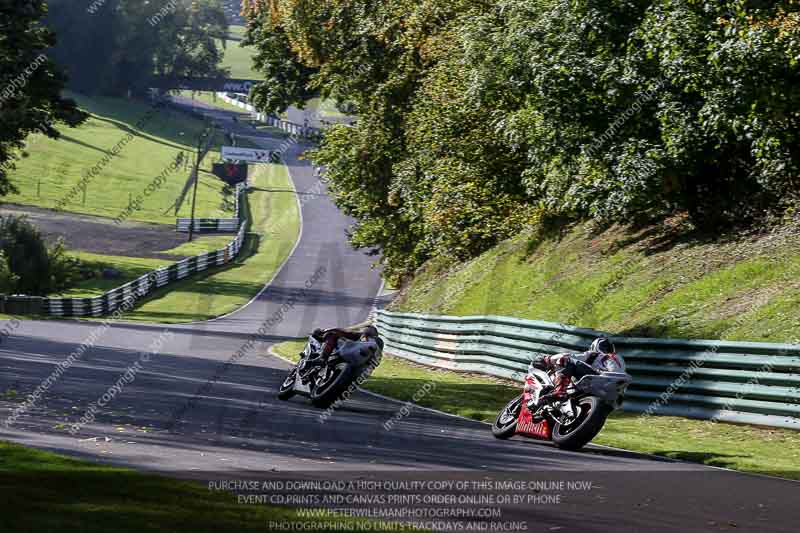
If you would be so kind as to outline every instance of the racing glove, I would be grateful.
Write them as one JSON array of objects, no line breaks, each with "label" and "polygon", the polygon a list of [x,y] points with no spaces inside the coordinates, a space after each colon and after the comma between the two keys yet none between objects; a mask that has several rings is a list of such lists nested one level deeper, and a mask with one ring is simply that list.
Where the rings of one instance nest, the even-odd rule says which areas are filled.
[{"label": "racing glove", "polygon": [[549,361],[548,356],[542,355],[537,355],[532,361],[533,367],[540,370],[547,370],[549,367]]}]

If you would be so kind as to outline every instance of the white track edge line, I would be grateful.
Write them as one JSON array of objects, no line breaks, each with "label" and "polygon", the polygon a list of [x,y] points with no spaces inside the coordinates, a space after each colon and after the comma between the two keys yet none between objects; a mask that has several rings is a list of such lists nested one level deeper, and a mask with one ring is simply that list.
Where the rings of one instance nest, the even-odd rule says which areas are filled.
[{"label": "white track edge line", "polygon": [[292,249],[269,281],[261,288],[259,292],[246,303],[233,311],[223,315],[208,320],[175,324],[174,326],[182,326],[199,325],[213,323],[233,316],[243,311],[253,303],[267,291],[272,285],[275,280],[282,272],[294,255],[302,240],[304,231],[304,219],[302,210],[302,206],[296,183],[293,177],[289,165],[283,164],[286,169],[290,180],[295,191],[295,197],[297,205],[299,217],[299,232],[295,243]]}]

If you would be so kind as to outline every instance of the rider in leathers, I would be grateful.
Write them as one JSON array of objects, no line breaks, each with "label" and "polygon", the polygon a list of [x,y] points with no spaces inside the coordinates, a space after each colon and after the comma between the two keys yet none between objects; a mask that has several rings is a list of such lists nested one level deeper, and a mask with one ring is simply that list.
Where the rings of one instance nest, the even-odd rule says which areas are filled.
[{"label": "rider in leathers", "polygon": [[380,355],[383,348],[383,341],[379,337],[377,328],[371,325],[358,332],[350,331],[337,328],[325,330],[319,329],[315,330],[311,335],[322,344],[322,348],[320,352],[306,361],[301,370],[305,370],[317,366],[321,366],[328,357],[338,348],[342,346],[349,341],[360,343],[359,349],[365,352],[365,355]]},{"label": "rider in leathers", "polygon": [[616,354],[614,345],[610,340],[604,337],[600,337],[595,340],[588,351],[578,354],[564,353],[553,355],[539,355],[533,361],[534,367],[543,371],[556,370],[553,381],[555,386],[550,390],[543,390],[537,406],[542,406],[546,402],[563,400],[566,396],[566,389],[573,378],[577,380],[586,375],[595,374],[597,370],[603,368],[608,358],[612,358],[619,362],[619,358]]}]

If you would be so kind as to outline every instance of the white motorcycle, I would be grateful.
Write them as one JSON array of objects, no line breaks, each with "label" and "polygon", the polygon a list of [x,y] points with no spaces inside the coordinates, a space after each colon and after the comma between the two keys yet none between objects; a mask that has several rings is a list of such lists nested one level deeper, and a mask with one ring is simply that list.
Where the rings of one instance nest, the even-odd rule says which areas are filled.
[{"label": "white motorcycle", "polygon": [[313,405],[322,408],[326,408],[334,404],[360,377],[372,372],[380,363],[383,343],[380,338],[365,342],[359,341],[343,341],[319,366],[311,366],[306,363],[311,359],[319,357],[322,349],[322,341],[311,335],[297,365],[290,370],[278,393],[278,399],[287,400],[297,394],[309,397]]}]

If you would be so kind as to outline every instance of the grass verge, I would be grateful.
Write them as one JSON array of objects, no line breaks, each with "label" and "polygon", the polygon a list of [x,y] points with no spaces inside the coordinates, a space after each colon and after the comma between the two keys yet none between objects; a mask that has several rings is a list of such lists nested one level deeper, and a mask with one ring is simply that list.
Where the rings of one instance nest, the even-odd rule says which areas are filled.
[{"label": "grass verge", "polygon": [[228,245],[234,237],[233,235],[208,235],[199,237],[175,248],[161,252],[165,257],[164,259],[104,255],[85,252],[68,252],[69,256],[79,259],[85,267],[99,273],[105,268],[109,267],[118,270],[121,276],[116,279],[104,279],[100,276],[79,282],[73,287],[57,295],[50,295],[60,297],[75,298],[95,297],[135,279],[156,269],[173,264],[176,256],[189,257],[221,249]]},{"label": "grass verge", "polygon": [[231,312],[241,307],[251,300],[274,275],[290,254],[299,235],[300,216],[293,184],[284,165],[271,164],[257,166],[251,181],[255,189],[249,192],[245,208],[250,224],[246,239],[239,257],[232,263],[166,287],[145,300],[143,304],[124,316],[124,320],[161,323],[177,323],[211,319]]},{"label": "grass verge", "polygon": [[454,266],[443,259],[432,259],[392,305],[393,310],[451,315],[501,315],[571,324],[623,335],[658,337],[740,340],[770,342],[797,342],[800,314],[800,227],[788,226],[763,235],[700,235],[677,219],[660,226],[637,228],[613,227],[601,232],[588,223],[565,230],[559,237],[541,238],[529,233],[504,242],[474,260]]},{"label": "grass verge", "polygon": [[[299,235],[300,216],[293,184],[284,165],[280,164],[257,165],[251,179],[254,189],[250,191],[243,207],[250,222],[243,247],[238,258],[230,264],[215,268],[163,288],[142,301],[139,306],[125,315],[122,320],[135,322],[158,323],[178,323],[207,320],[232,312],[249,302],[275,274],[291,252]],[[94,297],[158,268],[173,263],[171,259],[134,258],[83,253],[73,253],[98,270],[109,265],[122,273],[122,278],[114,280],[91,279],[80,283],[70,290],[54,296],[63,297]],[[232,235],[220,236],[207,236],[162,253],[173,255],[194,255],[222,248],[233,239]],[[12,317],[0,315],[0,320]]]},{"label": "grass verge", "polygon": [[[169,109],[161,109],[154,113],[152,105],[135,101],[70,94],[92,117],[79,128],[61,128],[62,139],[54,140],[36,134],[28,139],[24,157],[8,176],[18,191],[3,198],[5,202],[49,208],[61,207],[65,211],[96,215],[113,219],[125,211],[132,200],[136,202],[141,198],[140,207],[129,216],[130,220],[170,224],[175,224],[175,204],[188,178],[198,136],[205,126],[203,122]],[[230,210],[224,201],[223,182],[204,171],[200,179],[197,201],[197,217],[229,216]],[[153,193],[145,194],[146,188],[172,164],[180,153],[184,154],[185,165],[167,175],[165,183]],[[76,187],[92,168],[98,168],[97,175],[86,180],[86,196]],[[202,168],[208,171],[217,149],[205,159]],[[189,203],[184,199],[179,216],[189,213]],[[215,147],[223,143],[223,137],[219,133],[212,143]],[[114,157],[112,151],[120,142],[125,142]],[[107,163],[102,163],[104,157],[109,158]]]},{"label": "grass verge", "polygon": [[357,521],[349,519],[330,520],[334,527],[314,528],[293,509],[258,505],[239,505],[234,495],[224,492],[213,492],[198,483],[177,480],[162,476],[143,474],[131,470],[96,464],[42,451],[34,450],[0,441],[0,517],[0,529],[5,532],[103,533],[108,532],[204,532],[215,533],[223,531],[269,532],[269,522],[291,522],[303,526],[302,531],[315,532],[342,531]]},{"label": "grass verge", "polygon": [[[632,413],[617,412],[612,415],[594,443],[639,452],[747,472],[765,474],[800,480],[800,432],[788,430],[717,423],[666,416],[643,417]],[[381,364],[364,384],[364,389],[403,401],[411,401],[418,391],[429,390],[416,403],[422,406],[484,422],[491,422],[510,399],[521,392],[521,385],[481,375],[459,373],[418,365],[387,354]],[[304,339],[278,344],[272,348],[276,353],[293,361],[299,360],[299,353],[305,345]],[[487,428],[487,438],[491,438]]]},{"label": "grass verge", "polygon": [[245,27],[233,25],[229,27],[229,35],[232,37],[227,42],[221,66],[230,69],[231,78],[242,79],[259,80],[263,79],[263,75],[253,69],[252,61],[255,51],[252,47],[240,47],[241,41],[244,35]]}]

